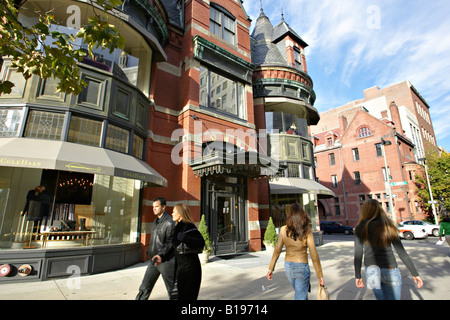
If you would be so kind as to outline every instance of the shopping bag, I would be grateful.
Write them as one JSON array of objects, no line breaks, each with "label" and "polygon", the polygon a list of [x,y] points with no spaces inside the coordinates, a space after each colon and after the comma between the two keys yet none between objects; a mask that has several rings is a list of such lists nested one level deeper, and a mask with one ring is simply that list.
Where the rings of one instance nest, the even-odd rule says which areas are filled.
[{"label": "shopping bag", "polygon": [[317,300],[329,300],[329,294],[328,290],[326,286],[322,286],[319,284],[317,295]]}]

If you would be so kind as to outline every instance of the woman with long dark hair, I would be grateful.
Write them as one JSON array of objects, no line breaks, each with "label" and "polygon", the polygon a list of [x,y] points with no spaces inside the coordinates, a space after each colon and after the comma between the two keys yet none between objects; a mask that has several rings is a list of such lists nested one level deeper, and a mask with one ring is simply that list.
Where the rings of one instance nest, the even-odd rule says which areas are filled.
[{"label": "woman with long dark hair", "polygon": [[360,220],[355,230],[355,238],[354,265],[355,271],[356,285],[359,289],[365,286],[361,275],[362,259],[364,253],[364,260],[366,280],[368,287],[373,290],[377,300],[400,300],[402,280],[392,248],[393,246],[400,258],[410,271],[417,286],[421,289],[423,282],[414,265],[402,244],[400,240],[397,227],[394,221],[386,215],[385,211],[377,200],[370,199],[363,203]]},{"label": "woman with long dark hair", "polygon": [[286,225],[281,228],[277,244],[274,251],[267,275],[268,280],[272,280],[275,265],[284,246],[286,246],[285,262],[284,269],[287,277],[295,291],[294,300],[307,300],[310,287],[310,270],[308,262],[308,257],[307,250],[309,249],[310,254],[320,285],[324,286],[323,274],[319,257],[316,249],[313,235],[310,226],[310,219],[306,211],[298,204],[293,204],[287,209]]},{"label": "woman with long dark hair", "polygon": [[[188,206],[183,203],[179,203],[174,206],[172,216],[173,220],[176,224],[174,229],[173,242],[174,252],[176,260],[175,271],[176,286],[178,290],[178,300],[197,300],[201,284],[202,272],[201,266],[198,255],[204,247],[205,243],[203,237],[195,226]],[[156,264],[161,263],[161,257],[155,256],[156,260]]]}]

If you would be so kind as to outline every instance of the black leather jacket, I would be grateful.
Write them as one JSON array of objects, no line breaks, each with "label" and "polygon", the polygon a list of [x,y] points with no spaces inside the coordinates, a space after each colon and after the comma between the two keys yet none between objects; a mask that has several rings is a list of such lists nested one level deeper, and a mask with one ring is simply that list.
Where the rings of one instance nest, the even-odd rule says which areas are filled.
[{"label": "black leather jacket", "polygon": [[149,247],[147,253],[150,259],[155,255],[159,255],[164,261],[166,256],[170,256],[173,255],[173,241],[172,241],[174,229],[174,223],[171,216],[165,212],[164,212],[161,218],[157,218],[154,222],[152,227]]}]

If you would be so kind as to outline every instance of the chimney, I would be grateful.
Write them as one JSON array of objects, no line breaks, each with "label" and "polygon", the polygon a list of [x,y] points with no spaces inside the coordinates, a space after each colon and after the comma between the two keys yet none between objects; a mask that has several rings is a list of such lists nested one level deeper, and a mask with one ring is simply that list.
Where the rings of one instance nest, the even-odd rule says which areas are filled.
[{"label": "chimney", "polygon": [[347,129],[348,123],[347,118],[344,116],[340,116],[339,119],[339,126],[341,130],[341,132],[343,132]]},{"label": "chimney", "polygon": [[392,121],[397,132],[398,132],[403,135],[404,133],[402,126],[399,112],[398,107],[395,103],[395,101],[392,101],[389,107],[389,108],[391,115]]}]

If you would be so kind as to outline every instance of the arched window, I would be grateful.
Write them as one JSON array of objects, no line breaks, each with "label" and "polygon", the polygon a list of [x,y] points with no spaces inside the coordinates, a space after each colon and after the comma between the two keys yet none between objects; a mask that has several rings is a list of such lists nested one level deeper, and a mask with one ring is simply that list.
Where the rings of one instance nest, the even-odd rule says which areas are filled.
[{"label": "arched window", "polygon": [[360,138],[367,137],[371,135],[370,129],[367,127],[361,127],[358,132],[358,137]]}]

